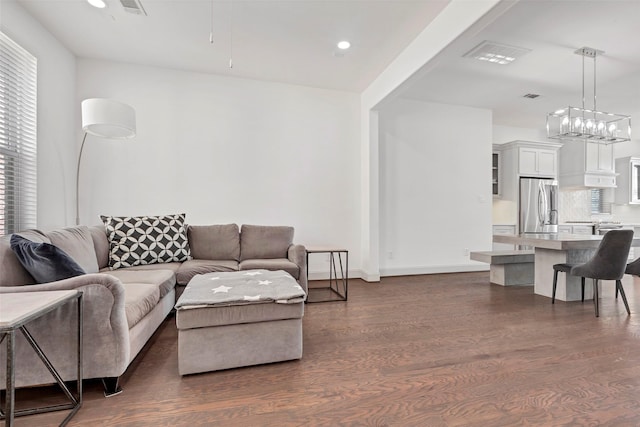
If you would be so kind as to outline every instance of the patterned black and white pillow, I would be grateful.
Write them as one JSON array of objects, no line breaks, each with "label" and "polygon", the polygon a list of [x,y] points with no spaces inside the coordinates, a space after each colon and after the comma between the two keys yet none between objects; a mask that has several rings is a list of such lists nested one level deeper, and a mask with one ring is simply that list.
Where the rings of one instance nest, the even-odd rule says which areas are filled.
[{"label": "patterned black and white pillow", "polygon": [[185,214],[175,214],[177,215],[125,217],[101,216],[106,232],[110,247],[109,256],[109,266],[112,270],[125,267],[158,263],[179,262],[188,260],[190,256],[190,250],[188,242],[185,221]]}]

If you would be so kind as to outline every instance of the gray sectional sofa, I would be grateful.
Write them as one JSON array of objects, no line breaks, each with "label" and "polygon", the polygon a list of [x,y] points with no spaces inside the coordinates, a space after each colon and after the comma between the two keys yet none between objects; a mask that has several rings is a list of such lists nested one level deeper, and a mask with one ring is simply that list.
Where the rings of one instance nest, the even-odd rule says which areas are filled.
[{"label": "gray sectional sofa", "polygon": [[[29,292],[52,290],[79,289],[84,292],[84,378],[103,378],[107,395],[119,391],[118,379],[174,307],[177,297],[194,275],[213,272],[257,269],[284,270],[291,274],[307,292],[305,247],[293,244],[293,227],[243,225],[241,231],[236,224],[221,225],[193,225],[186,227],[191,256],[187,261],[140,265],[112,270],[109,266],[110,246],[104,226],[80,226],[50,231],[28,230],[17,234],[32,241],[50,243],[60,248],[75,260],[87,274],[48,283],[34,284],[34,280],[22,266],[11,249],[8,236],[0,237],[0,299],[2,293]],[[76,375],[74,342],[75,306],[70,303],[28,324],[28,328],[65,380],[74,380]],[[16,352],[16,386],[20,387],[53,383],[53,379],[22,336],[18,333]],[[5,386],[6,353],[3,345],[0,351],[0,389]]]}]

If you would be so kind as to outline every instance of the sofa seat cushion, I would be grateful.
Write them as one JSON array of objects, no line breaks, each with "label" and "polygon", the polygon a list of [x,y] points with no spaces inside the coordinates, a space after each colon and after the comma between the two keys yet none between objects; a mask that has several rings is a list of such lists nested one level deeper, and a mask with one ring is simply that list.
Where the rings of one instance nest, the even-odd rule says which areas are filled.
[{"label": "sofa seat cushion", "polygon": [[284,270],[296,279],[299,279],[300,272],[298,265],[285,258],[278,258],[276,259],[250,259],[240,262],[239,267],[240,270],[247,270],[262,269],[274,271],[277,270]]},{"label": "sofa seat cushion", "polygon": [[174,271],[168,270],[133,270],[129,268],[104,272],[113,276],[119,279],[124,284],[142,284],[155,286],[159,291],[159,298],[162,298],[174,288],[176,283]]},{"label": "sofa seat cushion", "polygon": [[157,305],[160,300],[160,288],[154,284],[144,283],[122,283],[125,290],[125,310],[128,327],[130,329],[143,319]]},{"label": "sofa seat cushion", "polygon": [[[168,263],[156,264],[143,265],[139,265],[132,267],[126,267],[125,271],[129,270],[130,271],[145,271],[164,270],[168,270],[176,273],[180,267],[182,263],[180,262],[172,262]],[[107,271],[118,271],[116,270],[110,270],[107,266]]]},{"label": "sofa seat cushion", "polygon": [[181,265],[176,274],[177,285],[186,285],[196,275],[201,274],[205,274],[213,272],[222,272],[239,271],[238,262],[234,260],[212,260],[195,259],[186,261]]},{"label": "sofa seat cushion", "polygon": [[176,325],[179,330],[227,325],[251,323],[290,319],[302,318],[304,313],[304,302],[290,304],[262,303],[228,306],[204,307],[184,309],[178,310],[176,317]]}]

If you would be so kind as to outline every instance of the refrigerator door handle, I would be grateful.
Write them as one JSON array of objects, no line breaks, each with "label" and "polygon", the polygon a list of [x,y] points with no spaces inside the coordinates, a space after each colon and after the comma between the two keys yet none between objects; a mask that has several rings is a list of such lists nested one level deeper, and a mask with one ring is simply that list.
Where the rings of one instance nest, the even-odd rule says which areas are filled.
[{"label": "refrigerator door handle", "polygon": [[539,188],[538,195],[538,204],[537,209],[538,207],[538,213],[539,225],[542,226],[544,225],[544,221],[545,221],[543,213],[544,211],[544,193],[542,189],[543,188]]}]

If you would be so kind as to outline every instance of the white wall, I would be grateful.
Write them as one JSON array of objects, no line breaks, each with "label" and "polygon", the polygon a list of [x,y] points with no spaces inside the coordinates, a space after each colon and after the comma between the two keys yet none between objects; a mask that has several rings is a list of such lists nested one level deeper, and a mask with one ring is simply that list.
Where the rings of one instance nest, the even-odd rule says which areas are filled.
[{"label": "white wall", "polygon": [[380,111],[380,270],[382,275],[414,274],[442,272],[483,270],[487,267],[470,261],[464,250],[488,250],[491,246],[491,167],[492,115],[490,110],[398,99]]},{"label": "white wall", "polygon": [[379,259],[381,218],[380,191],[378,136],[378,106],[399,96],[403,86],[407,87],[428,69],[427,65],[445,48],[475,23],[481,21],[490,22],[515,3],[504,0],[451,0],[445,8],[394,60],[361,94],[360,121],[361,159],[361,197],[362,202],[360,223],[362,234],[363,278],[368,281],[379,281],[381,264]]},{"label": "white wall", "polygon": [[536,141],[543,142],[548,141],[546,131],[542,125],[540,128],[526,128],[498,125],[493,125],[493,144],[504,144],[515,140]]},{"label": "white wall", "polygon": [[76,147],[78,143],[76,130],[80,123],[76,120],[75,68],[75,57],[20,6],[14,1],[2,0],[0,4],[0,29],[12,39],[36,57],[38,74],[37,83],[37,104],[38,193],[38,226],[43,229],[73,224],[75,195]]},{"label": "white wall", "polygon": [[[81,183],[81,218],[83,223],[98,223],[100,214],[123,215],[158,214],[186,212],[190,224],[214,224],[219,223],[291,225],[296,227],[296,241],[307,245],[335,245],[349,250],[353,275],[359,275],[360,258],[359,103],[357,94],[112,62],[82,59],[78,61],[78,107],[81,100],[91,97],[106,97],[119,100],[134,107],[137,115],[137,135],[133,140],[117,141],[89,137],[85,147]],[[323,259],[311,265],[311,272],[329,272]]]}]

